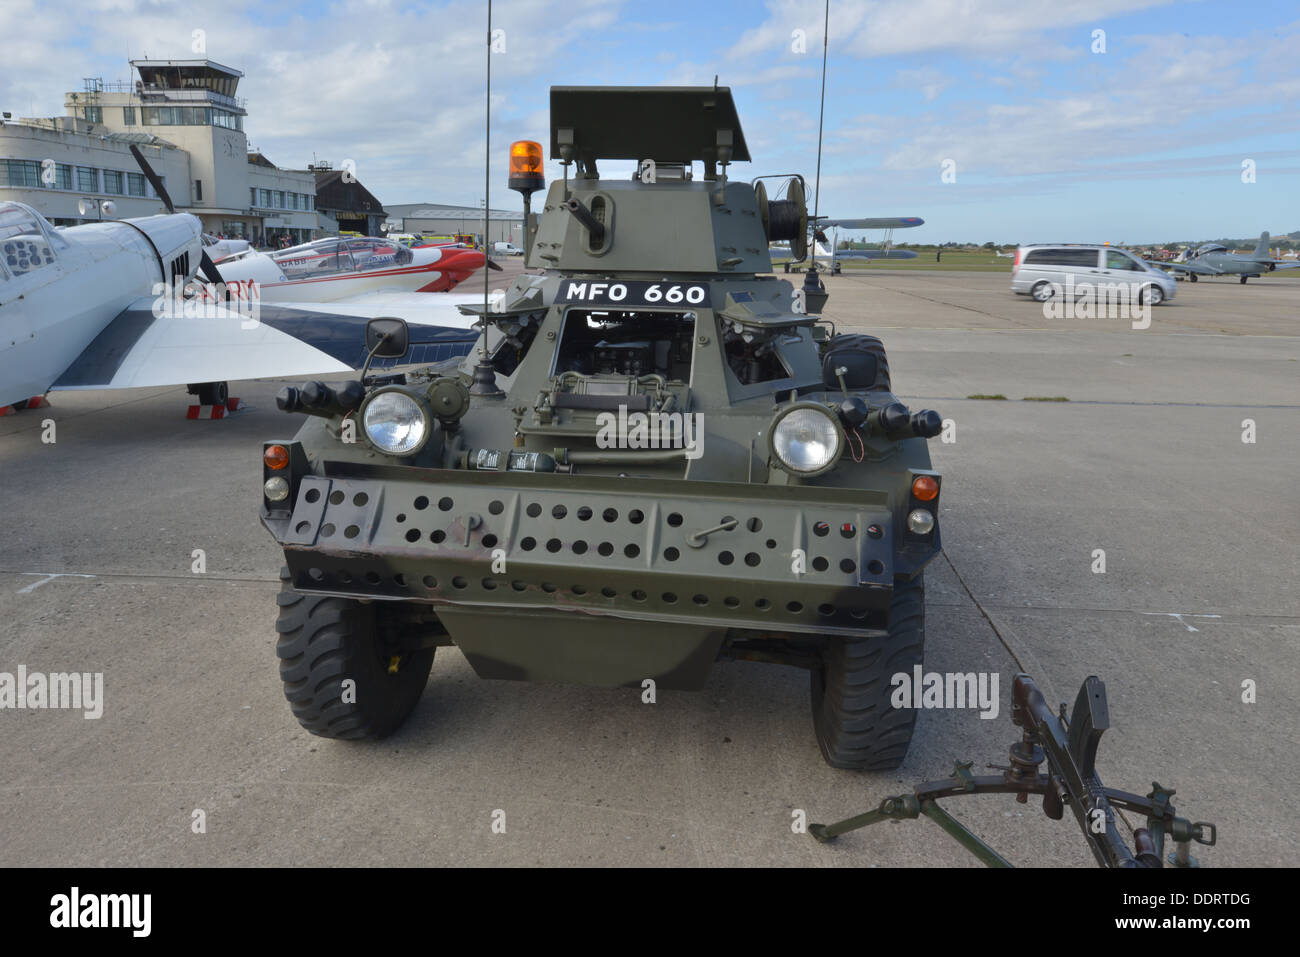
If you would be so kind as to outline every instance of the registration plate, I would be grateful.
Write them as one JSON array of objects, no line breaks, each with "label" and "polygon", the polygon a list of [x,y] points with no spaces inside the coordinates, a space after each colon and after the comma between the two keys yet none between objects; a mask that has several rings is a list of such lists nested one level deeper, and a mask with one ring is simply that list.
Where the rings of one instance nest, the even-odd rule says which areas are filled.
[{"label": "registration plate", "polygon": [[602,281],[566,279],[561,283],[556,302],[621,307],[674,307],[705,306],[709,301],[709,286],[705,283],[689,283],[630,281]]}]

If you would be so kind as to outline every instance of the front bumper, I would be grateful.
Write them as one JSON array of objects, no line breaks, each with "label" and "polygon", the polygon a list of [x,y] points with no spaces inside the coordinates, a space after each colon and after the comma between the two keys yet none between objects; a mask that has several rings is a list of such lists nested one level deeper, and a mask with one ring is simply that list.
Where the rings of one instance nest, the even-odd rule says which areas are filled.
[{"label": "front bumper", "polygon": [[[292,514],[263,511],[262,521],[283,547],[295,590],[378,600],[428,602],[454,611],[567,613],[576,621],[596,617],[776,633],[861,635],[886,629],[895,573],[912,575],[939,550],[937,531],[932,542],[908,544],[905,573],[896,563],[893,521],[886,492],[868,490],[738,485],[576,475],[452,471],[324,463],[324,475],[305,474],[295,481]],[[735,529],[713,532],[696,548],[690,535],[735,519]]]}]

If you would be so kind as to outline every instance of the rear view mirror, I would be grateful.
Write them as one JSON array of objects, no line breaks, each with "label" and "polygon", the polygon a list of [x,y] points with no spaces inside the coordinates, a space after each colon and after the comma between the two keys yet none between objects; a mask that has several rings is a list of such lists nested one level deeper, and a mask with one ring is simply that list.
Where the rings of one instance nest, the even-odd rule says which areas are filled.
[{"label": "rear view mirror", "polygon": [[409,328],[405,319],[388,317],[373,318],[366,325],[366,350],[374,358],[388,359],[405,357],[409,348]]}]

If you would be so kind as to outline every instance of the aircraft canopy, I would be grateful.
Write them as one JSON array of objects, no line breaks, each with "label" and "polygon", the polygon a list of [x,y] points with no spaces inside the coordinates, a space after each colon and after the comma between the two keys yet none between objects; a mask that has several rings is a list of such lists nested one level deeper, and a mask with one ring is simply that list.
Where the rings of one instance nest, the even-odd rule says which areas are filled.
[{"label": "aircraft canopy", "polygon": [[23,204],[12,202],[0,202],[0,276],[5,278],[24,274],[54,263],[57,250],[66,243],[55,234],[47,222],[36,212]]}]

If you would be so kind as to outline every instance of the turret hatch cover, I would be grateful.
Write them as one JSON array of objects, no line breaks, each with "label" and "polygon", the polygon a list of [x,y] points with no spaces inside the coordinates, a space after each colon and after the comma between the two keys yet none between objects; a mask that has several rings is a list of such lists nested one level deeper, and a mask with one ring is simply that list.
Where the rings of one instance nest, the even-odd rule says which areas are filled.
[{"label": "turret hatch cover", "polygon": [[665,162],[716,161],[718,145],[730,142],[731,160],[749,162],[750,158],[729,87],[552,87],[550,96],[551,130],[550,159],[562,159],[561,144],[572,144],[574,158],[589,167],[595,159],[652,159]]}]

